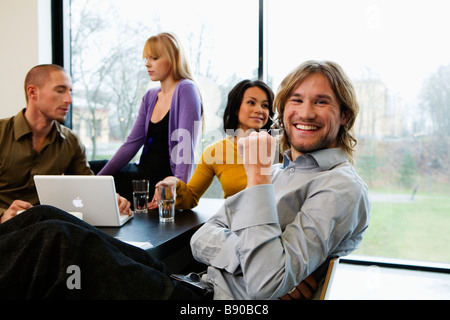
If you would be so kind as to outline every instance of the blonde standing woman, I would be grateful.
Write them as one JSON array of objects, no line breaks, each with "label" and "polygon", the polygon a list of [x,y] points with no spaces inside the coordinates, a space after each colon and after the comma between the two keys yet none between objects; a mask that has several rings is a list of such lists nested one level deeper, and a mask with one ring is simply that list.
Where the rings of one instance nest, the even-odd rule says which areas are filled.
[{"label": "blonde standing woman", "polygon": [[[151,80],[160,82],[160,86],[149,90],[143,97],[142,102],[137,119],[127,139],[112,158],[98,174],[103,175],[115,175],[115,179],[124,181],[118,185],[125,186],[124,190],[118,190],[131,199],[131,179],[150,179],[150,197],[152,197],[155,184],[167,176],[172,175],[185,182],[189,180],[193,171],[194,159],[194,152],[201,133],[203,107],[200,93],[193,79],[189,64],[179,40],[173,33],[161,33],[151,37],[146,41],[143,51],[143,56],[148,73]],[[138,165],[129,163],[142,146],[143,150]]]}]

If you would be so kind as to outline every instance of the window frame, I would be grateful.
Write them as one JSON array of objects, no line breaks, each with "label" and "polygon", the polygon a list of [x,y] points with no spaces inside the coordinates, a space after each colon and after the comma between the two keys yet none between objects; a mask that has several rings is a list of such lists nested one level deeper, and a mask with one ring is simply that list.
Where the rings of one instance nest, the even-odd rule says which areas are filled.
[{"label": "window frame", "polygon": [[[52,46],[51,50],[52,54],[52,63],[64,67],[70,74],[72,73],[70,60],[71,62],[70,30],[64,26],[70,25],[70,0],[51,0],[51,33]],[[72,108],[70,108],[65,121],[65,126],[66,126],[72,129]]]}]

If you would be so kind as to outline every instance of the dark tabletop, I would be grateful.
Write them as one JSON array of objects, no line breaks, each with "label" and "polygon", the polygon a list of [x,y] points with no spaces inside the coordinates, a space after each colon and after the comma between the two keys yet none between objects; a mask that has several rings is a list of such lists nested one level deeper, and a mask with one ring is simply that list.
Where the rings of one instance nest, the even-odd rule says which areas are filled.
[{"label": "dark tabletop", "polygon": [[125,241],[142,242],[149,242],[154,246],[146,251],[156,258],[162,259],[177,251],[181,247],[189,245],[190,239],[196,230],[208,219],[217,212],[224,202],[224,199],[212,199],[204,198],[200,200],[199,205],[191,210],[177,210],[175,214],[175,221],[163,223],[159,222],[158,215],[158,210],[153,210],[146,213],[134,214],[134,217],[121,227],[104,227],[98,228],[110,235]]}]

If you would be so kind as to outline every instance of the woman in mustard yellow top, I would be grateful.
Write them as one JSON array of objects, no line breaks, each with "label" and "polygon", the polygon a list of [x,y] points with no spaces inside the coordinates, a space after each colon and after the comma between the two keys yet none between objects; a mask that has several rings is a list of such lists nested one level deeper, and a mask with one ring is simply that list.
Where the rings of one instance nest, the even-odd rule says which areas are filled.
[{"label": "woman in mustard yellow top", "polygon": [[[190,209],[196,206],[200,198],[211,184],[215,176],[217,176],[226,198],[244,189],[247,184],[247,178],[242,161],[237,152],[237,143],[238,139],[249,134],[252,130],[269,129],[272,123],[273,113],[273,92],[264,82],[257,80],[244,80],[237,84],[229,93],[223,119],[225,132],[227,137],[207,147],[204,151],[192,177],[187,184],[172,176],[168,177],[155,185],[177,186],[176,209]],[[149,209],[157,209],[157,200],[155,196],[149,205]]]}]

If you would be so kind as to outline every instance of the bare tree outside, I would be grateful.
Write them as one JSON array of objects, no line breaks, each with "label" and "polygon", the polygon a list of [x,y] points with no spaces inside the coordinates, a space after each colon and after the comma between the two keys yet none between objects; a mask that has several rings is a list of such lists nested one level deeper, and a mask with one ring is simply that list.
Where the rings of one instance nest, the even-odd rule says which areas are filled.
[{"label": "bare tree outside", "polygon": [[[92,151],[90,155],[90,159],[96,159],[97,143],[97,138],[101,135],[102,127],[102,123],[107,119],[108,115],[107,111],[112,99],[104,84],[110,70],[108,63],[108,56],[96,56],[98,52],[102,50],[102,44],[96,41],[98,35],[102,33],[108,26],[107,22],[100,16],[92,12],[91,1],[81,2],[81,7],[71,6],[74,11],[76,7],[80,10],[76,15],[72,14],[72,75],[74,86],[74,97],[73,110],[74,126],[80,133],[83,132],[89,138]],[[79,19],[73,19],[74,15]],[[72,4],[78,3],[74,0]]]},{"label": "bare tree outside", "polygon": [[431,121],[434,134],[437,134],[441,136],[450,137],[450,64],[441,66],[425,81],[424,86],[422,90],[421,101],[423,103],[424,109],[432,121]]}]

